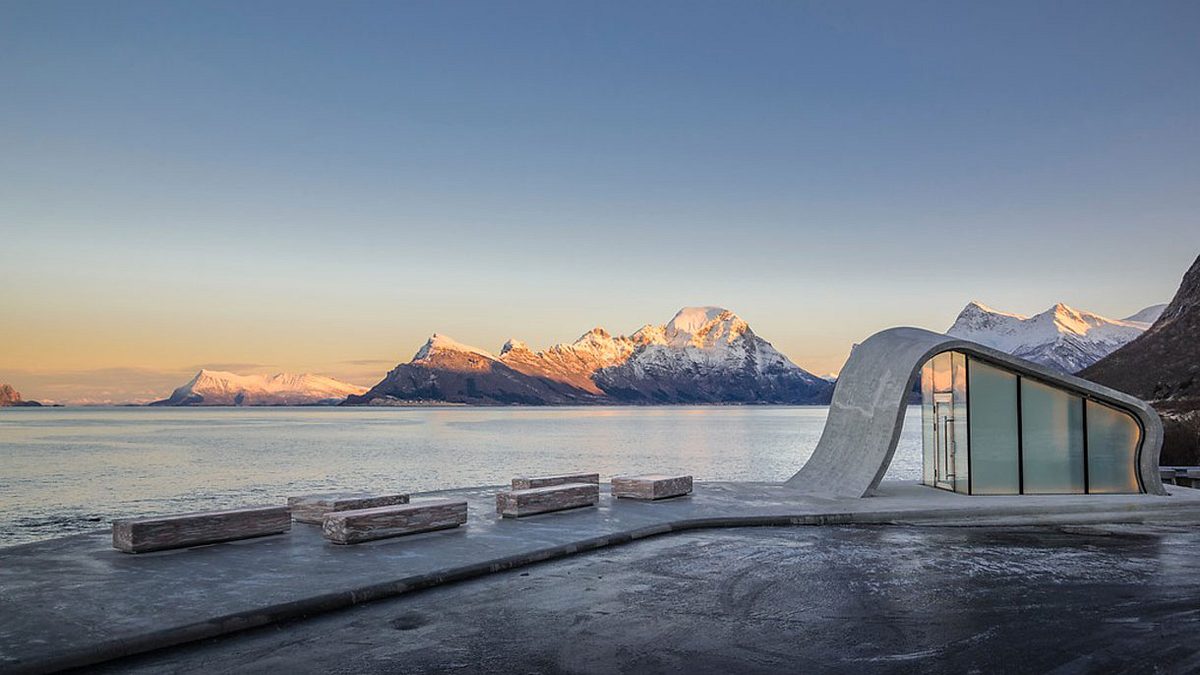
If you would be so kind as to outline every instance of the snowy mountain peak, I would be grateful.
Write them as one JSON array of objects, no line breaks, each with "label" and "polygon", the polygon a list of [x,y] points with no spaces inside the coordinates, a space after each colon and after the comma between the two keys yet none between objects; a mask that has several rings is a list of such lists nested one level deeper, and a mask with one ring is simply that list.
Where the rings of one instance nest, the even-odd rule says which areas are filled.
[{"label": "snowy mountain peak", "polygon": [[1167,306],[1165,302],[1147,307],[1132,315],[1123,319],[1124,321],[1134,323],[1144,323],[1148,327],[1154,323],[1160,317]]},{"label": "snowy mountain peak", "polygon": [[734,313],[724,308],[708,306],[709,307],[685,307],[678,312],[665,327],[664,335],[668,343],[673,346],[680,347],[689,345],[702,348],[710,348],[723,344],[730,344],[741,336],[751,332],[747,323]]},{"label": "snowy mountain peak", "polygon": [[1111,319],[1059,303],[1032,317],[996,310],[973,300],[961,312],[947,334],[977,342],[1065,372],[1075,372],[1093,363],[1136,337],[1148,326],[1142,323]]},{"label": "snowy mountain peak", "polygon": [[531,350],[525,342],[513,338],[511,338],[504,343],[499,355],[502,358],[511,352],[530,352]]},{"label": "snowy mountain peak", "polygon": [[225,371],[201,369],[188,383],[176,389],[168,398],[151,405],[304,405],[324,403],[336,403],[353,394],[361,394],[366,388],[337,380],[329,377],[307,373],[298,374],[282,373],[271,375],[242,375]]},{"label": "snowy mountain peak", "polygon": [[694,334],[713,321],[727,313],[731,315],[733,314],[724,308],[713,306],[702,306],[698,307],[685,307],[679,310],[667,324],[668,333],[676,333],[680,332]]},{"label": "snowy mountain peak", "polygon": [[977,300],[971,300],[964,309],[962,313],[973,312],[981,312],[991,314],[1007,314]]},{"label": "snowy mountain peak", "polygon": [[435,334],[408,364],[400,364],[367,394],[348,401],[357,404],[379,400],[446,400],[455,402],[550,403],[619,401],[646,403],[827,403],[833,386],[795,365],[766,341],[756,336],[743,319],[722,307],[689,307],[681,309],[667,324],[646,325],[630,336],[616,336],[597,326],[570,343],[557,344],[536,353],[514,338],[505,344],[497,360],[488,353]]},{"label": "snowy mountain peak", "polygon": [[412,358],[414,362],[427,360],[441,353],[458,353],[479,356],[491,360],[495,360],[494,356],[484,350],[461,343],[445,335],[434,333]]}]

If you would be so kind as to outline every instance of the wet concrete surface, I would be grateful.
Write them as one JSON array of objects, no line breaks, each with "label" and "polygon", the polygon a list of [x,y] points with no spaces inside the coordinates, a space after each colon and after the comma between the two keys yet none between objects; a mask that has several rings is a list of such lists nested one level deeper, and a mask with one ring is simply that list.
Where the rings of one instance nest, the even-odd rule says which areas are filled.
[{"label": "wet concrete surface", "polygon": [[1186,527],[1131,525],[1004,528],[945,528],[896,526],[766,527],[685,532],[600,550],[370,603],[304,620],[296,620],[106,664],[99,672],[168,673],[275,672],[305,673],[512,672],[518,673],[781,672],[1194,672],[1200,669],[1200,531]]}]

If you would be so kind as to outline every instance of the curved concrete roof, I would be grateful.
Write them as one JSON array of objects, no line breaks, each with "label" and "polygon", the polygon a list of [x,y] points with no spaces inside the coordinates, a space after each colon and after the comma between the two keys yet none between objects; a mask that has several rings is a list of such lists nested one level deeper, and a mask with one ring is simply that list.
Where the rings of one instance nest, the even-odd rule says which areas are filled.
[{"label": "curved concrete roof", "polygon": [[925,361],[945,351],[959,351],[996,364],[1004,368],[1132,413],[1144,429],[1138,469],[1143,488],[1149,494],[1166,495],[1157,469],[1163,434],[1161,421],[1152,407],[1137,398],[1074,376],[1057,373],[1039,365],[972,342],[918,328],[902,327],[879,332],[855,347],[839,377],[823,433],[810,459],[786,484],[817,495],[836,497],[866,497],[878,486],[894,455],[910,394]]}]

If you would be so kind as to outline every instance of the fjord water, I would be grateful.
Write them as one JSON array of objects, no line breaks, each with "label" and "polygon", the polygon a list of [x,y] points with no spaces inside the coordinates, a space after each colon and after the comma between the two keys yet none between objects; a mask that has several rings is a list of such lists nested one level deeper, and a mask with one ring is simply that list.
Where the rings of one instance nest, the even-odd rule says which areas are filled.
[{"label": "fjord water", "polygon": [[[283,502],[288,494],[337,490],[422,491],[506,483],[513,475],[595,470],[604,478],[623,473],[682,472],[701,480],[783,481],[802,465],[818,442],[828,407],[729,406],[673,407],[485,408],[451,407],[392,408],[57,408],[0,410],[0,547],[107,527],[112,518]],[[888,479],[920,478],[920,409],[911,406]]]}]

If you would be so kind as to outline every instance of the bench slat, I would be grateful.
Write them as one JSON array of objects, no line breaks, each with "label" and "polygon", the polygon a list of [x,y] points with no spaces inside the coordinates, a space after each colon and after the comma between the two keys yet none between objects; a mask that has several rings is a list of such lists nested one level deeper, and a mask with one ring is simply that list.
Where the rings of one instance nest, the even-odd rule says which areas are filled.
[{"label": "bench slat", "polygon": [[517,477],[512,479],[511,486],[513,490],[521,490],[577,483],[584,484],[588,483],[599,484],[599,473],[579,473],[537,477]]},{"label": "bench slat", "polygon": [[357,510],[409,503],[409,495],[400,493],[390,494],[350,493],[330,493],[288,497],[288,506],[295,521],[312,524],[322,524],[325,514],[336,511]]},{"label": "bench slat", "polygon": [[599,500],[599,485],[591,483],[570,483],[560,485],[498,492],[496,496],[497,512],[504,517],[518,517],[595,505]]},{"label": "bench slat", "polygon": [[329,512],[324,517],[322,531],[324,537],[335,544],[353,544],[377,539],[457,527],[467,522],[467,502],[463,500],[440,499],[422,501],[401,505],[379,507],[366,509]]},{"label": "bench slat", "polygon": [[611,490],[614,497],[622,498],[648,500],[657,500],[686,495],[693,490],[693,478],[689,475],[644,475],[642,476],[614,477],[611,482]]},{"label": "bench slat", "polygon": [[286,506],[262,506],[209,512],[200,512],[154,517],[115,520],[112,527],[113,547],[128,554],[187,547],[282,533],[291,530],[291,516]]}]

